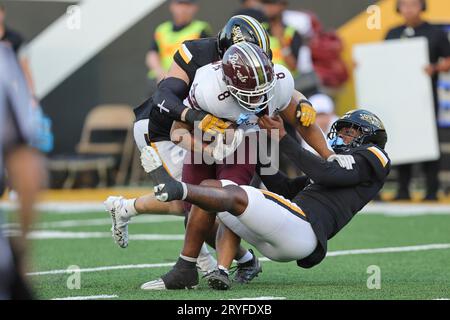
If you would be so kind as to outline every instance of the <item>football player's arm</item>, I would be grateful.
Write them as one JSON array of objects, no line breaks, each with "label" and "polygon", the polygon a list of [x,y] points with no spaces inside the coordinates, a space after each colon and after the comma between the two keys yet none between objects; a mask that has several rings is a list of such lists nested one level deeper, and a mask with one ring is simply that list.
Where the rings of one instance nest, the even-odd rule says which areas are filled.
[{"label": "football player's arm", "polygon": [[172,142],[185,149],[189,151],[202,152],[207,145],[201,141],[195,140],[195,136],[192,134],[193,126],[189,124],[178,121],[174,121],[171,129],[170,136]]},{"label": "football player's arm", "polygon": [[166,77],[159,83],[158,88],[153,97],[155,103],[161,110],[166,112],[170,118],[176,121],[181,121],[192,125],[197,122],[198,128],[205,132],[210,131],[221,133],[230,126],[230,123],[221,120],[203,111],[187,108],[183,103],[183,101],[189,93],[189,88],[194,78],[197,67],[187,46],[183,44],[181,48],[174,54],[174,61]]},{"label": "football player's arm", "polygon": [[[335,153],[329,148],[322,131],[319,126],[315,122],[315,110],[307,101],[304,95],[297,91],[296,90],[288,106],[281,113],[282,118],[295,127],[302,137],[319,155],[325,159],[327,159]],[[305,117],[305,122],[302,123],[302,117]]]},{"label": "football player's arm", "polygon": [[352,186],[364,181],[370,171],[370,167],[367,161],[363,158],[359,156],[354,157],[355,164],[353,166],[353,170],[347,170],[339,165],[338,161],[328,161],[317,156],[302,147],[295,139],[288,135],[284,129],[283,122],[280,117],[272,118],[265,116],[259,120],[259,126],[267,130],[270,136],[272,130],[279,130],[278,136],[279,140],[280,151],[284,154],[301,170],[313,181],[317,183],[332,187]]},{"label": "football player's arm", "polygon": [[300,176],[292,179],[287,176],[282,171],[278,170],[275,174],[271,175],[267,175],[261,174],[261,167],[257,166],[257,173],[260,177],[262,181],[269,191],[279,194],[288,199],[294,198],[300,191],[304,189],[307,184],[309,178],[306,176]]},{"label": "football player's arm", "polygon": [[367,174],[371,169],[368,163],[364,158],[357,155],[354,156],[355,162],[353,166],[353,170],[347,170],[343,168],[335,161],[329,162],[317,156],[305,149],[296,141],[288,135],[285,135],[280,141],[280,151],[284,154],[301,170],[314,182],[323,185],[331,187],[339,187],[354,186],[366,180]]}]

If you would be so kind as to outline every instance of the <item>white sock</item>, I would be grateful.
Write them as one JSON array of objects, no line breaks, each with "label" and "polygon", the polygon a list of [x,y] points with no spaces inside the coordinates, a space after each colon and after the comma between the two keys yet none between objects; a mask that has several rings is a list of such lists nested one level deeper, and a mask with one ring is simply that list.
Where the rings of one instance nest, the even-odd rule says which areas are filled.
[{"label": "white sock", "polygon": [[185,200],[187,196],[188,192],[187,186],[186,183],[182,182],[181,183],[181,184],[183,188],[183,196],[181,200]]},{"label": "white sock", "polygon": [[135,208],[134,204],[136,200],[136,198],[132,199],[129,199],[125,200],[125,206],[126,212],[125,216],[129,218],[130,218],[137,215],[137,212]]},{"label": "white sock", "polygon": [[180,253],[180,258],[181,258],[186,261],[190,262],[195,263],[197,262],[197,258],[188,257],[181,254]]},{"label": "white sock", "polygon": [[204,242],[201,248],[199,256],[206,256],[210,255],[210,253],[205,243]]},{"label": "white sock", "polygon": [[221,265],[220,266],[219,264],[218,269],[225,271],[227,274],[228,276],[229,272],[228,269]]},{"label": "white sock", "polygon": [[253,255],[247,250],[246,254],[236,261],[240,264],[242,264],[252,260],[253,259]]}]

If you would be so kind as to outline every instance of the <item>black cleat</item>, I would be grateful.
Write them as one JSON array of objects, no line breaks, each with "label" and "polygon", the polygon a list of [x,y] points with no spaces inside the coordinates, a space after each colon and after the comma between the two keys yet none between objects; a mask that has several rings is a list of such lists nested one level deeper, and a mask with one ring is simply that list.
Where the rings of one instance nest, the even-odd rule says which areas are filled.
[{"label": "black cleat", "polygon": [[248,283],[256,277],[258,276],[258,274],[262,272],[262,268],[260,263],[258,259],[251,248],[249,251],[253,256],[252,260],[242,264],[238,264],[235,270],[234,271],[235,275],[234,276],[233,281],[240,284],[246,284]]},{"label": "black cleat", "polygon": [[205,279],[207,279],[209,287],[216,290],[228,290],[231,286],[231,281],[228,276],[228,275],[224,270],[220,269],[215,269],[204,276]]},{"label": "black cleat", "polygon": [[169,272],[164,275],[159,279],[147,282],[142,285],[140,289],[147,290],[173,290],[192,289],[196,289],[199,282],[198,272],[196,268],[195,263],[190,264],[189,262],[184,261],[180,261],[181,257],[174,267]]}]

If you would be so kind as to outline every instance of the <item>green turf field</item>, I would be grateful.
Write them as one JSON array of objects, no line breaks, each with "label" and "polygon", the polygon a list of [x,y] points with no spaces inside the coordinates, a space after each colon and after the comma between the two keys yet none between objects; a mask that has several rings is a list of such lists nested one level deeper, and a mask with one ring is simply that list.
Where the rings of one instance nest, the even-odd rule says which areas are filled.
[{"label": "green turf field", "polygon": [[[329,244],[331,256],[327,257],[320,265],[310,270],[299,269],[294,262],[285,264],[263,261],[263,273],[249,285],[237,286],[226,292],[211,291],[202,279],[198,290],[148,292],[138,289],[142,283],[156,278],[169,270],[169,264],[176,260],[182,244],[181,238],[184,228],[181,220],[164,221],[164,216],[151,217],[130,226],[130,235],[174,235],[176,240],[131,240],[128,249],[118,248],[109,236],[108,214],[99,212],[65,214],[48,213],[41,215],[37,228],[42,239],[33,240],[33,271],[38,272],[67,269],[70,265],[78,265],[81,269],[107,267],[101,270],[93,269],[81,273],[81,288],[72,290],[66,288],[69,274],[58,271],[52,274],[39,274],[29,275],[39,298],[46,299],[74,296],[89,296],[108,295],[115,299],[226,299],[268,297],[292,299],[435,299],[450,298],[450,219],[450,215],[436,215],[405,217],[396,217],[380,215],[359,215],[336,237]],[[381,289],[367,289],[368,276],[367,267],[377,265],[381,271]],[[363,254],[346,250],[384,248],[400,248],[404,252],[376,253],[369,251]],[[79,239],[48,239],[48,237],[58,235],[50,231],[61,231],[60,236],[67,236],[69,232]],[[431,244],[448,244],[434,250]],[[110,266],[122,266],[114,270]]]}]

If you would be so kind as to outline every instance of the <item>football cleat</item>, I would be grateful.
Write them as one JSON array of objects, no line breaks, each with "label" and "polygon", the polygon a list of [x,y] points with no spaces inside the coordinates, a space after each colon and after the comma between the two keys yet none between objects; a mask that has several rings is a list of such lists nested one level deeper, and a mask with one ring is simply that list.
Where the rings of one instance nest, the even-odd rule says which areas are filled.
[{"label": "football cleat", "polygon": [[231,281],[229,278],[228,273],[221,269],[218,268],[210,272],[203,277],[204,278],[206,279],[210,288],[216,290],[228,290],[231,286]]},{"label": "football cleat", "polygon": [[198,273],[195,267],[193,268],[186,268],[181,266],[180,267],[178,261],[177,264],[167,273],[160,278],[143,284],[140,289],[147,290],[173,290],[192,289],[196,289],[198,285],[199,281]]},{"label": "football cleat", "polygon": [[249,249],[249,251],[253,256],[252,260],[249,261],[245,263],[239,264],[237,265],[233,271],[234,275],[233,281],[240,284],[246,284],[248,283],[256,277],[258,276],[258,274],[262,272],[262,268],[260,263],[258,259],[254,253],[253,250]]},{"label": "football cleat", "polygon": [[126,248],[128,245],[128,225],[130,218],[126,216],[126,210],[125,203],[126,199],[122,197],[110,196],[104,203],[106,209],[110,214],[112,221],[112,227],[111,229],[113,238],[117,244],[122,248]]}]

